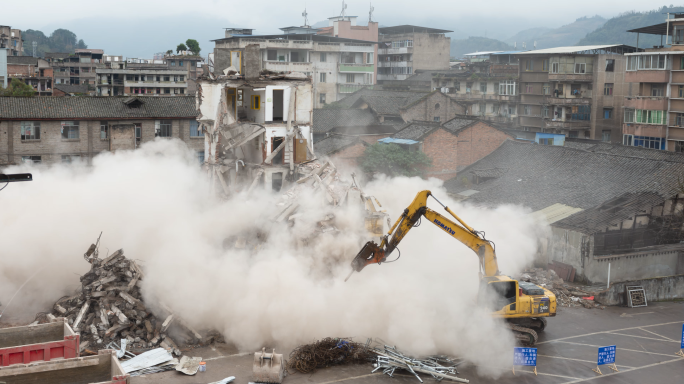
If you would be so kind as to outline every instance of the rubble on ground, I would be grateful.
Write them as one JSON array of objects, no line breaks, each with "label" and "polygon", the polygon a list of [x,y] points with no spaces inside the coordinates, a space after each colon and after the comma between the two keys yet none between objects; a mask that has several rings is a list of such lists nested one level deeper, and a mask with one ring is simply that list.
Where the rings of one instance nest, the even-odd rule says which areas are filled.
[{"label": "rubble on ground", "polygon": [[295,370],[302,373],[312,373],[321,368],[329,367],[335,365],[358,364],[370,363],[375,356],[368,347],[368,342],[366,345],[344,338],[325,338],[309,344],[302,345],[294,349],[290,354],[287,366],[289,370]]},{"label": "rubble on ground", "polygon": [[555,294],[557,305],[565,307],[583,307],[589,309],[598,308],[603,309],[606,307],[592,300],[584,298],[595,296],[595,293],[586,291],[577,286],[568,284],[551,269],[547,270],[540,268],[534,268],[524,271],[521,275],[518,280],[532,283],[549,290]]},{"label": "rubble on ground", "polygon": [[172,314],[163,304],[158,304],[169,313],[165,318],[158,318],[148,309],[143,301],[140,289],[144,274],[137,261],[125,258],[123,248],[102,259],[98,258],[97,247],[93,244],[83,257],[91,264],[91,269],[80,278],[82,286],[79,293],[73,296],[60,298],[54,305],[51,312],[38,314],[35,324],[52,321],[59,317],[65,317],[74,331],[80,333],[80,351],[105,349],[108,344],[125,339],[129,349],[142,350],[161,347],[171,351],[178,357],[181,353],[177,343],[168,334],[169,327],[173,324],[177,324],[184,328],[191,337],[191,343],[195,343],[202,337]]},{"label": "rubble on ground", "polygon": [[444,355],[429,356],[423,359],[418,359],[404,355],[395,347],[384,345],[384,349],[374,348],[370,350],[377,355],[377,360],[374,366],[375,368],[372,373],[382,370],[382,373],[392,377],[397,369],[405,370],[416,377],[422,384],[423,381],[418,373],[428,374],[438,381],[445,379],[468,384],[469,380],[455,376],[458,372],[457,367],[462,361],[457,362]]}]

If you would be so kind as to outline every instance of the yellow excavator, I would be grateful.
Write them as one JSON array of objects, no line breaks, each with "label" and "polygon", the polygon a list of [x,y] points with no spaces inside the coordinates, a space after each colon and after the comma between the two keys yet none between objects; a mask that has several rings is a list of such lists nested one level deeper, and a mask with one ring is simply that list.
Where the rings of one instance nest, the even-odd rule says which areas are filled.
[{"label": "yellow excavator", "polygon": [[[359,272],[368,265],[385,263],[387,258],[411,229],[419,225],[423,217],[474,251],[480,259],[480,284],[479,299],[491,306],[494,316],[505,319],[518,340],[523,344],[529,346],[534,345],[538,338],[537,332],[543,331],[546,326],[546,317],[556,316],[556,297],[551,291],[528,282],[520,282],[502,274],[499,270],[493,242],[486,239],[483,232],[478,232],[466,224],[449,208],[436,199],[430,191],[426,190],[418,193],[414,200],[383,238],[379,245],[372,241],[367,242],[351,263],[352,270],[346,281],[354,271]],[[427,207],[427,199],[431,196],[452,216],[456,219],[457,223]]]}]

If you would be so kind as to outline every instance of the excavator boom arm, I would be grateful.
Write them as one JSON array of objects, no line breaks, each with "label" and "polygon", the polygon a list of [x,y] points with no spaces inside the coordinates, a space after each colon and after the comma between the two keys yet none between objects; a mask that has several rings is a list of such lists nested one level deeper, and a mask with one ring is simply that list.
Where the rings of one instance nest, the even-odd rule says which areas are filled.
[{"label": "excavator boom arm", "polygon": [[367,243],[352,262],[352,267],[354,271],[360,272],[366,265],[384,262],[389,255],[423,216],[428,220],[474,251],[478,255],[482,271],[485,276],[496,276],[499,272],[495,252],[490,242],[483,238],[474,230],[466,224],[447,207],[443,205],[436,199],[456,220],[459,224],[427,207],[427,198],[432,195],[430,191],[426,190],[418,193],[414,200],[397,220],[379,246],[371,241]]}]

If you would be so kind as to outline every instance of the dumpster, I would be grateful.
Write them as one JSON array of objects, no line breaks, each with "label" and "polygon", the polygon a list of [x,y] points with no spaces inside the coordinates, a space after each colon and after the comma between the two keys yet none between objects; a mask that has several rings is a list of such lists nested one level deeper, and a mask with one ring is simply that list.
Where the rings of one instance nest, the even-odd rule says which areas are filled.
[{"label": "dumpster", "polygon": [[74,332],[68,324],[65,318],[59,318],[55,321],[50,323],[0,329],[0,367],[16,364],[26,364],[36,361],[48,361],[58,358],[68,359],[80,356],[79,351],[79,344],[80,336]]}]

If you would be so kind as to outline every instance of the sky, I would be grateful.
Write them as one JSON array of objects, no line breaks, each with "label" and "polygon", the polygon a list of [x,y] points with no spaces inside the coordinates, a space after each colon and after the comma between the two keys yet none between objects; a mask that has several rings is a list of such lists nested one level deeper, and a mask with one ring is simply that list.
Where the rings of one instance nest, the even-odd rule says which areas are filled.
[{"label": "sky", "polygon": [[[89,0],[32,0],[30,12],[26,12],[26,4],[22,2],[5,2],[2,14],[9,17],[0,17],[0,24],[22,29],[39,29],[47,35],[56,28],[66,28],[77,34],[91,48],[102,48],[107,53],[135,57],[150,57],[153,53],[174,49],[177,44],[191,38],[199,40],[203,57],[214,47],[210,40],[222,37],[224,27],[239,27],[254,28],[257,34],[281,33],[277,28],[303,24],[302,12],[306,6],[310,25],[341,14],[342,1],[292,1],[268,0],[246,3],[229,0],[120,0],[114,3]],[[648,11],[664,5],[638,0],[576,0],[571,3],[542,0],[511,1],[507,0],[481,0],[477,2],[458,0],[436,0],[419,6],[415,1],[401,0],[373,0],[373,20],[385,26],[408,24],[436,27],[455,31],[454,37],[485,36],[503,40],[522,30],[535,27],[558,27],[571,22],[580,17],[598,15],[609,18],[626,11]],[[369,0],[347,0],[346,15],[359,16],[359,24],[367,23],[370,4]]]}]

